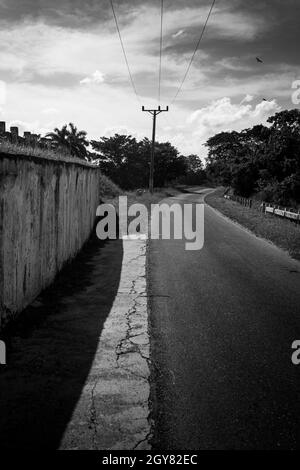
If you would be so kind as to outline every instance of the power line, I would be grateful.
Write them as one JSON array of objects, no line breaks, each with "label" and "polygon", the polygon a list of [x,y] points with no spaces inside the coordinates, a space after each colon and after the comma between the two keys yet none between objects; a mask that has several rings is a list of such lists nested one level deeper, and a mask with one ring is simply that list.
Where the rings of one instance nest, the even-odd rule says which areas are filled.
[{"label": "power line", "polygon": [[164,4],[163,0],[161,0],[161,14],[160,33],[160,47],[159,66],[159,77],[158,96],[158,102],[160,105],[161,93],[161,74],[162,58],[162,54],[163,36],[163,18]]},{"label": "power line", "polygon": [[136,96],[138,101],[140,102],[140,98],[137,92],[133,79],[129,65],[125,49],[120,30],[118,23],[118,22],[114,7],[113,2],[114,1],[110,0],[111,7],[113,14],[116,26],[120,41],[123,53],[131,83],[133,90]]},{"label": "power line", "polygon": [[190,69],[195,56],[198,49],[202,40],[205,30],[209,20],[216,1],[217,0],[213,0],[210,9],[203,27],[200,36],[194,51],[191,57],[189,64],[185,73],[182,81],[172,101],[172,103],[174,103],[178,96],[181,90],[186,79]]}]

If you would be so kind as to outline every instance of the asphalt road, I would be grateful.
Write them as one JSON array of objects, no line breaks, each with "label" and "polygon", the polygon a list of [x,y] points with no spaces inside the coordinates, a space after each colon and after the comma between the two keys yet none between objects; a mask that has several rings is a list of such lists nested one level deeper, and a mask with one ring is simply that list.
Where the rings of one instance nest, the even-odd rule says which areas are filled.
[{"label": "asphalt road", "polygon": [[[154,448],[163,450],[238,449],[300,449],[300,367],[293,364],[291,360],[293,340],[300,339],[300,263],[290,258],[287,254],[225,218],[205,204],[205,245],[200,251],[186,251],[182,240],[151,240],[148,271],[150,300],[150,314],[152,341],[151,346],[153,367],[152,384],[153,417],[155,422]],[[200,202],[203,196],[195,194],[187,194],[171,198],[167,202]]]}]

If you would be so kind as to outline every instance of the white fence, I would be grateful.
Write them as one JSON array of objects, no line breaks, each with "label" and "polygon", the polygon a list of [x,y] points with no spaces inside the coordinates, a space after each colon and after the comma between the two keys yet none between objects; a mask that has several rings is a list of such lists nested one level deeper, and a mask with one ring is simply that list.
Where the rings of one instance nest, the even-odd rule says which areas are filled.
[{"label": "white fence", "polygon": [[224,194],[224,198],[237,202],[246,207],[250,207],[250,208],[254,207],[265,213],[278,216],[284,218],[288,219],[297,223],[300,223],[300,212],[293,211],[293,209],[288,210],[287,208],[283,209],[278,206],[274,206],[263,202],[260,206],[256,203],[253,203],[253,199],[244,198],[239,196]]},{"label": "white fence", "polygon": [[265,205],[265,213],[267,213],[275,215],[282,217],[298,222],[300,221],[300,213],[289,211],[291,210],[277,208],[272,206]]}]

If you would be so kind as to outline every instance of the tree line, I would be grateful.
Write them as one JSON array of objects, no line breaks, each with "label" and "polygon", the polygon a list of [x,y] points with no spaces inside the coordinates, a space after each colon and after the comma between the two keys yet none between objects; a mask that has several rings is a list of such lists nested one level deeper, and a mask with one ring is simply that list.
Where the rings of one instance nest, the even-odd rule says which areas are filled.
[{"label": "tree line", "polygon": [[233,188],[235,193],[244,197],[248,197],[256,194],[263,200],[285,205],[296,205],[300,203],[300,113],[298,109],[280,111],[267,120],[269,126],[258,125],[240,132],[221,132],[210,138],[206,143],[208,150],[208,156],[206,160],[206,169],[207,177],[219,184]]},{"label": "tree line", "polygon": [[[150,169],[151,141],[146,138],[138,140],[130,135],[115,134],[111,137],[101,137],[97,140],[87,141],[87,132],[78,130],[74,124],[70,123],[68,128],[66,124],[61,129],[57,128],[46,136],[51,142],[52,149],[59,149],[75,157],[83,159],[97,163],[104,174],[110,178],[123,189],[144,188],[148,186]],[[155,142],[155,161],[154,186],[162,187],[169,183],[201,184],[205,178],[205,172],[202,161],[198,155],[185,156],[180,154],[178,150],[168,142],[161,143]]]},{"label": "tree line", "polygon": [[[295,109],[278,112],[267,120],[268,126],[258,125],[241,131],[221,132],[210,138],[205,144],[208,150],[205,169],[198,155],[183,156],[170,142],[155,143],[155,162],[154,185],[158,188],[170,183],[201,184],[207,182],[224,185],[232,188],[237,195],[249,197],[255,194],[262,200],[285,205],[296,205],[300,203],[300,110]],[[53,148],[58,148],[74,156],[97,163],[103,172],[122,188],[129,189],[148,187],[150,167],[151,141],[146,138],[139,140],[129,135],[116,134],[111,137],[101,137],[97,140],[88,141],[86,132],[78,129],[71,123],[46,135]]]}]

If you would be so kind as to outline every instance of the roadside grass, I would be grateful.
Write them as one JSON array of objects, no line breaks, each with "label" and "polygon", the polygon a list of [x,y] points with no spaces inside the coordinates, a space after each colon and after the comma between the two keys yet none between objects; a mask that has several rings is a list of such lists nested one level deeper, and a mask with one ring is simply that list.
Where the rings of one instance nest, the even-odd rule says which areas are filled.
[{"label": "roadside grass", "polygon": [[110,199],[116,198],[120,195],[122,194],[122,190],[111,180],[105,175],[101,173],[100,176],[99,180],[100,190],[100,200],[105,202]]},{"label": "roadside grass", "polygon": [[[122,192],[117,196],[127,196],[127,208],[134,204],[140,204],[144,205],[147,209],[147,213],[150,214],[151,212],[151,204],[155,204],[160,202],[163,199],[174,196],[182,192],[181,191],[171,187],[166,188],[157,188],[152,194],[148,191],[145,190],[142,194],[139,194],[138,191],[126,191]],[[104,203],[113,205],[117,214],[119,215],[119,197],[115,197],[111,198],[107,198],[103,200]],[[137,217],[135,216],[129,216],[127,213],[127,226]],[[149,218],[143,223],[149,224],[150,219]],[[137,230],[138,231],[142,230],[142,226],[140,225]],[[137,213],[138,217],[140,214],[143,218],[143,211],[141,214]]]},{"label": "roadside grass", "polygon": [[224,191],[223,187],[219,189],[205,197],[205,201],[210,205],[215,208],[228,217],[244,226],[258,236],[262,237],[270,241],[279,247],[289,252],[290,255],[296,259],[300,260],[300,226],[288,220],[284,220],[272,215],[264,214],[256,209],[245,207],[236,202],[223,198]]},{"label": "roadside grass", "polygon": [[165,198],[174,196],[182,191],[171,187],[165,188],[156,188],[152,194],[146,189],[140,196],[137,191],[123,191],[119,189],[120,192],[114,197],[108,197],[104,198],[104,202],[111,204],[118,210],[118,205],[119,203],[118,196],[127,196],[127,200],[128,206],[133,205],[131,204],[137,203],[144,204],[149,211],[152,203],[153,204],[157,203]]}]

